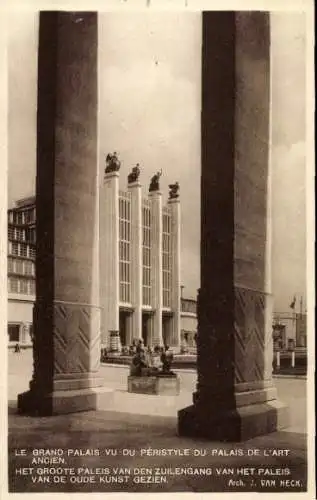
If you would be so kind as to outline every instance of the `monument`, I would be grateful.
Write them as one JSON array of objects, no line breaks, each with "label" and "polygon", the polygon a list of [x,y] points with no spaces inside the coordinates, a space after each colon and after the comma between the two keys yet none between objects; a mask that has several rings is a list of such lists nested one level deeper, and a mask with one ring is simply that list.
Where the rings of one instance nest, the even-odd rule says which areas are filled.
[{"label": "monument", "polygon": [[179,378],[171,369],[173,358],[173,354],[166,345],[164,348],[156,346],[153,353],[149,350],[146,350],[140,343],[134,356],[133,356],[130,369],[130,375],[128,378],[128,392],[141,394],[164,395],[178,395],[180,390],[180,382]]}]

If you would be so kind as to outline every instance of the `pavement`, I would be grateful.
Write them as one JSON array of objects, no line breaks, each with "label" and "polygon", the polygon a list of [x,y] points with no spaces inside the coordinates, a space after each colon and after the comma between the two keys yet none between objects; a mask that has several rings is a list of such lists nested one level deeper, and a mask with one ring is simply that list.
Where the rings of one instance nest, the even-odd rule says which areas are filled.
[{"label": "pavement", "polygon": [[[262,492],[281,491],[292,493],[305,491],[307,484],[306,379],[276,378],[277,394],[290,408],[290,427],[281,432],[258,437],[243,443],[222,443],[181,437],[177,436],[177,410],[189,404],[196,382],[196,373],[180,370],[181,392],[177,398],[167,396],[168,404],[157,396],[132,395],[136,398],[127,405],[126,379],[128,372],[127,367],[103,365],[100,370],[106,387],[114,390],[117,398],[116,411],[110,411],[106,406],[102,410],[50,417],[29,417],[16,414],[16,395],[26,390],[32,374],[32,355],[29,350],[18,354],[9,353],[8,399],[9,403],[9,492],[16,492],[173,492],[214,492],[223,491],[238,492],[257,491]],[[142,410],[142,397],[147,399],[146,411]],[[159,401],[166,414],[162,415]]]}]

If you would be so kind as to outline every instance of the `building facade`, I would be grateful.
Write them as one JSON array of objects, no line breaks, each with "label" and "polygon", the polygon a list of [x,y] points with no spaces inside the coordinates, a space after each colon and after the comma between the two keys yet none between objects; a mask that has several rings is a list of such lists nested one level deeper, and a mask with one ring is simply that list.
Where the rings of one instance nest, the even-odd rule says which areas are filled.
[{"label": "building facade", "polygon": [[307,313],[289,312],[275,312],[273,318],[273,331],[274,345],[275,349],[305,348],[307,348]]},{"label": "building facade", "polygon": [[23,346],[30,346],[31,344],[33,326],[33,305],[35,301],[35,241],[36,237],[35,230],[35,198],[31,197],[17,202],[15,207],[8,211],[8,322],[8,336],[9,346],[18,343]]},{"label": "building facade", "polygon": [[181,343],[181,327],[180,232],[180,202],[177,183],[171,186],[167,204],[163,205],[159,182],[160,173],[153,176],[148,194],[144,195],[139,180],[139,170],[136,166],[129,176],[127,190],[119,190],[119,168],[106,169],[101,195],[100,258],[100,291],[102,315],[102,346],[111,347],[111,338],[117,338],[120,346],[129,346],[134,341],[143,340],[146,346],[167,345],[178,350]]},{"label": "building facade", "polygon": [[[101,202],[103,207],[100,231],[100,282],[102,317],[102,346],[110,348],[111,333],[115,333],[119,337],[121,346],[129,346],[133,340],[142,338],[145,344],[149,346],[167,344],[178,351],[182,346],[195,347],[195,336],[197,329],[196,300],[181,298],[180,257],[180,202],[178,193],[170,194],[167,204],[163,206],[161,192],[156,188],[144,197],[142,193],[142,187],[138,180],[129,183],[126,191],[119,190],[119,172],[106,173],[102,191]],[[22,346],[32,346],[33,318],[33,307],[35,300],[35,243],[36,239],[35,226],[36,218],[35,197],[16,201],[16,206],[8,211],[8,336],[9,346],[15,346],[17,342]]]}]

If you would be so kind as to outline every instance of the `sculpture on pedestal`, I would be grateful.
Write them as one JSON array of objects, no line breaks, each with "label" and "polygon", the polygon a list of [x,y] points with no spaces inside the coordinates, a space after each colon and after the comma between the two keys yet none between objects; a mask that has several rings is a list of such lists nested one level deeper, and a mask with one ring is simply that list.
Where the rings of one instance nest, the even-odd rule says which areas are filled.
[{"label": "sculpture on pedestal", "polygon": [[151,179],[149,187],[149,192],[159,191],[160,187],[159,182],[159,180],[162,174],[162,168],[161,171],[156,173]]},{"label": "sculpture on pedestal", "polygon": [[170,184],[169,187],[169,199],[177,199],[179,196],[179,183],[177,182],[173,183],[175,184]]},{"label": "sculpture on pedestal", "polygon": [[131,172],[128,175],[128,184],[130,184],[138,181],[140,175],[140,171],[139,164],[138,162],[135,167],[133,167]]},{"label": "sculpture on pedestal", "polygon": [[119,171],[121,166],[121,162],[119,161],[118,156],[116,152],[115,152],[112,154],[108,153],[106,157],[106,164],[105,173],[108,173],[115,172]]}]

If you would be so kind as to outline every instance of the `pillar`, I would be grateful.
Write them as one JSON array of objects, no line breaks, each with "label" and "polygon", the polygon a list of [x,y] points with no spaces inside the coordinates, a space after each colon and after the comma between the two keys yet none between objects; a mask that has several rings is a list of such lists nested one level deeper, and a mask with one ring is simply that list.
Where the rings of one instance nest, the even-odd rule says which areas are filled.
[{"label": "pillar", "polygon": [[294,368],[295,368],[295,351],[293,351],[295,350],[291,351],[291,367]]},{"label": "pillar", "polygon": [[181,332],[180,328],[181,318],[180,314],[181,304],[181,240],[181,221],[180,202],[179,198],[175,198],[167,200],[171,211],[171,308],[173,313],[171,325],[171,335],[170,346],[175,350],[180,350],[181,340]]},{"label": "pillar", "polygon": [[132,219],[131,244],[131,299],[133,310],[131,317],[129,317],[128,325],[130,340],[142,338],[142,191],[140,182],[138,181],[131,183],[129,183],[128,188],[131,194],[131,215]]},{"label": "pillar", "polygon": [[100,273],[101,277],[100,284],[100,297],[102,312],[101,328],[102,334],[102,342],[106,347],[110,347],[110,332],[119,332],[119,173],[116,171],[104,174],[104,182],[101,191],[101,197],[100,252]]},{"label": "pillar", "polygon": [[287,409],[278,401],[272,378],[273,343],[271,330],[272,320],[270,266],[271,249],[270,222],[270,37],[269,13],[261,12],[210,12],[203,14],[202,83],[202,162],[201,185],[201,286],[198,302],[197,368],[198,372],[197,390],[193,399],[193,405],[180,411],[178,415],[179,434],[204,437],[222,441],[241,441],[276,430],[287,425]]},{"label": "pillar", "polygon": [[280,351],[277,351],[276,354],[276,365],[279,370],[280,367]]},{"label": "pillar", "polygon": [[103,380],[98,375],[100,354],[99,259],[99,198],[97,118],[97,13],[41,12],[39,34],[37,139],[36,220],[37,245],[36,260],[36,301],[34,309],[34,340],[33,349],[34,367],[30,390],[18,396],[18,408],[21,413],[35,413],[39,415],[48,415],[95,409],[98,401],[98,392]]},{"label": "pillar", "polygon": [[162,319],[163,297],[162,266],[162,196],[160,191],[154,191],[149,193],[149,198],[151,202],[151,262],[152,284],[152,308],[154,309],[154,313],[151,317],[150,339],[148,346],[163,345],[162,332]]}]

